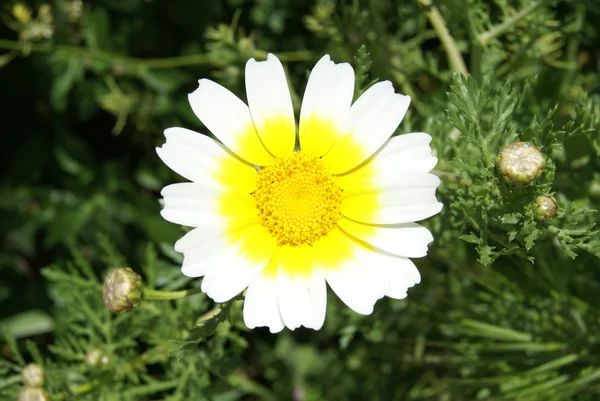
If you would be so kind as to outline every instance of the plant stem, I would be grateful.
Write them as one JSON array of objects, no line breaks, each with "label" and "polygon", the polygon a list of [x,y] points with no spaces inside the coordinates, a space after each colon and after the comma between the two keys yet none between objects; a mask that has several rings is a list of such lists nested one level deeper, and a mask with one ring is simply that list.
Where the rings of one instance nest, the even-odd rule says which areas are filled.
[{"label": "plant stem", "polygon": [[[37,44],[18,41],[0,39],[0,49],[16,50],[26,54],[30,52],[41,53],[55,53],[69,55],[75,57],[91,58],[113,63],[122,63],[150,69],[165,69],[214,63],[215,61],[210,55],[204,54],[199,54],[167,58],[156,58],[148,59],[136,58],[85,47],[68,45],[55,45],[51,43],[41,43]],[[311,51],[299,50],[300,51],[280,52],[276,54],[282,62],[306,61],[313,60],[314,56]],[[264,58],[268,55],[266,51],[256,50],[252,56],[259,58]]]},{"label": "plant stem", "polygon": [[[563,95],[568,95],[567,90],[571,84],[574,76],[577,71],[581,67],[577,61],[578,51],[579,53],[580,37],[575,35],[568,40],[566,53],[567,57],[566,64],[570,66],[574,66],[576,67],[567,68],[563,78],[561,91]],[[574,31],[579,32],[582,30],[585,19],[586,10],[584,5],[576,6],[574,27]]]},{"label": "plant stem", "polygon": [[471,74],[477,81],[481,81],[482,60],[483,52],[483,48],[477,40],[477,29],[474,23],[474,18],[473,11],[467,9],[467,24],[469,36],[470,50],[469,54],[470,54],[469,66]]},{"label": "plant stem", "polygon": [[216,316],[221,312],[223,308],[220,306],[215,306],[215,307],[208,311],[198,318],[195,324],[196,327],[200,326],[200,325]]},{"label": "plant stem", "polygon": [[446,52],[449,64],[452,71],[468,75],[468,71],[463,58],[458,48],[454,39],[448,30],[445,21],[437,8],[431,4],[431,0],[418,0],[422,5],[428,8],[426,15],[437,34]]},{"label": "plant stem", "polygon": [[179,291],[160,291],[152,289],[147,289],[145,288],[143,292],[143,298],[146,300],[173,300],[182,298],[200,293],[202,289],[197,288]]},{"label": "plant stem", "polygon": [[504,33],[511,27],[517,23],[530,14],[543,4],[543,1],[540,0],[535,2],[519,11],[510,17],[505,20],[501,23],[494,26],[487,31],[480,34],[476,38],[478,42],[482,47],[486,45],[490,40]]}]

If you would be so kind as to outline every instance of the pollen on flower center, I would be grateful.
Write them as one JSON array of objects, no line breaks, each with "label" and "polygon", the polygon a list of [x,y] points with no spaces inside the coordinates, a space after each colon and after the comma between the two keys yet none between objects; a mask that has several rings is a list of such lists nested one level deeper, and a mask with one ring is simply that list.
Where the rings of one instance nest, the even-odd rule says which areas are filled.
[{"label": "pollen on flower center", "polygon": [[258,173],[258,179],[257,188],[253,194],[262,223],[277,240],[279,245],[290,245],[294,246],[312,243],[328,233],[336,224],[341,217],[340,208],[342,190],[337,187],[333,177],[327,170],[320,159],[295,151],[290,157],[277,159],[274,164],[263,168]]}]

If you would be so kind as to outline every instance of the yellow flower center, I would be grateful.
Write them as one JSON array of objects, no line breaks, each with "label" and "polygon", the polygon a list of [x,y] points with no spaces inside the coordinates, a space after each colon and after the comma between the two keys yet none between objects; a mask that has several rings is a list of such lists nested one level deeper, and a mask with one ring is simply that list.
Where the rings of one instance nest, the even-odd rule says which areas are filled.
[{"label": "yellow flower center", "polygon": [[336,186],[333,175],[328,172],[320,158],[313,157],[299,152],[294,152],[290,157],[277,159],[274,164],[263,168],[258,172],[258,181],[257,188],[253,194],[262,223],[277,240],[279,245],[287,245],[296,246],[304,244],[311,244],[332,230],[341,217],[340,208],[342,190]]}]

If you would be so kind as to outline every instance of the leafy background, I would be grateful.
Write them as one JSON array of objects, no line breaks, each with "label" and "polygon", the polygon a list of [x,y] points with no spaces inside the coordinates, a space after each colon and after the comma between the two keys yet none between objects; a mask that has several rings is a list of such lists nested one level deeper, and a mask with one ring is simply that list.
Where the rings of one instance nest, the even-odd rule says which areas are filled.
[{"label": "leafy background", "polygon": [[[16,399],[22,387],[20,371],[31,360],[43,366],[46,374],[45,390],[53,400],[566,400],[600,399],[600,235],[595,227],[600,203],[600,31],[600,4],[595,0],[560,1],[542,0],[365,0],[343,1],[271,0],[185,1],[100,0],[8,1],[0,5],[0,107],[2,119],[0,206],[0,399]],[[132,312],[116,315],[105,310],[100,297],[103,274],[111,267],[130,266],[143,276],[146,287],[175,291],[200,285],[180,275],[181,258],[171,247],[184,231],[160,218],[159,191],[165,184],[181,180],[161,163],[153,150],[163,142],[162,129],[178,125],[207,133],[188,107],[186,94],[196,89],[198,78],[212,77],[244,98],[243,71],[249,57],[264,58],[274,51],[286,65],[297,113],[309,69],[325,53],[355,65],[358,93],[375,79],[391,79],[398,91],[412,96],[412,108],[397,132],[427,131],[440,161],[435,171],[443,180],[438,196],[445,206],[441,214],[425,222],[436,238],[427,257],[416,261],[424,280],[403,300],[379,300],[373,316],[360,316],[349,310],[330,292],[326,325],[321,331],[299,330],[271,336],[266,329],[246,330],[241,319],[241,298],[219,307],[202,295],[166,302],[144,302]],[[517,140],[533,142],[548,156],[547,168],[535,185],[520,189],[505,185],[494,170],[495,155],[503,145]],[[530,204],[538,194],[553,194],[560,205],[559,216],[547,223],[534,220]]]}]

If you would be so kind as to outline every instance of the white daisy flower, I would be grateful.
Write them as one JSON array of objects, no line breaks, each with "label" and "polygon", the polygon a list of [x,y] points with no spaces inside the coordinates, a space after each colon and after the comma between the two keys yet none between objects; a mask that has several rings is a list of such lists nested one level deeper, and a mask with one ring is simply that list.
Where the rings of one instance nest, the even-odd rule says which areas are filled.
[{"label": "white daisy flower", "polygon": [[226,302],[247,288],[243,313],[245,324],[250,328],[265,326],[273,332],[305,326],[316,330],[323,326],[326,310],[326,282],[346,305],[360,314],[370,315],[376,301],[384,296],[400,299],[407,297],[407,289],[420,282],[420,274],[410,258],[423,257],[433,237],[427,229],[413,222],[438,214],[442,207],[434,195],[440,179],[429,172],[437,162],[429,146],[432,137],[425,133],[412,133],[390,138],[408,110],[410,97],[395,93],[390,81],[373,84],[353,105],[354,71],[348,63],[335,64],[327,54],[318,61],[311,73],[304,95],[299,124],[299,149],[296,148],[296,123],[283,66],[276,56],[269,54],[266,61],[249,60],[246,65],[246,85],[248,106],[227,89],[207,79],[200,80],[198,89],[189,95],[191,107],[197,116],[219,141],[184,128],[170,128],[165,131],[166,143],[156,151],[166,165],[191,182],[169,185],[163,189],[164,207],[161,213],[167,221],[195,228],[175,243],[175,250],[184,254],[182,273],[190,277],[204,277],[201,289],[216,302]]}]

